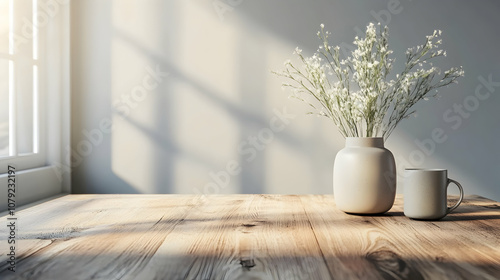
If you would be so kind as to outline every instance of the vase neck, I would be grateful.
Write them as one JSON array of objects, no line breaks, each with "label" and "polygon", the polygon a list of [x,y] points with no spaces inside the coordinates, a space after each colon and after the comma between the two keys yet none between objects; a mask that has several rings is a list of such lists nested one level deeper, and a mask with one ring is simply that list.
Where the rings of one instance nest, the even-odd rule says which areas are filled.
[{"label": "vase neck", "polygon": [[347,137],[346,140],[346,147],[357,147],[355,146],[362,147],[372,147],[383,148],[384,146],[384,141],[383,137]]}]

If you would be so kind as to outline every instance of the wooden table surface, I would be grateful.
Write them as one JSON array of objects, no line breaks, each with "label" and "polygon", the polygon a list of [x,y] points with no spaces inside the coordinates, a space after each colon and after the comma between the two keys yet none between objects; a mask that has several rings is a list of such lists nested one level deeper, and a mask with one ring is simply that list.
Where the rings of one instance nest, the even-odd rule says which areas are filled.
[{"label": "wooden table surface", "polygon": [[7,243],[7,216],[0,217],[0,279],[169,279],[425,279],[500,279],[500,203],[476,196],[468,196],[456,211],[440,221],[432,222],[409,220],[403,213],[403,199],[399,195],[393,208],[386,215],[372,216],[348,215],[337,209],[332,196],[326,195],[220,195],[204,197],[191,195],[67,195],[17,212],[17,257],[16,272],[7,271],[6,253]]}]

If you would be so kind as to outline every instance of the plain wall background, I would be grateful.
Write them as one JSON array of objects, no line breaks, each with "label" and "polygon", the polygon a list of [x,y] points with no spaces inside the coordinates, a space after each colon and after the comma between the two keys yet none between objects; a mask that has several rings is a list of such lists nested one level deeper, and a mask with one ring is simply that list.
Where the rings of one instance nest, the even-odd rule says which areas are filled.
[{"label": "plain wall background", "polygon": [[[463,183],[467,194],[477,194],[500,200],[499,99],[500,86],[490,86],[491,93],[481,101],[475,97],[476,88],[483,97],[489,92],[478,77],[500,81],[498,46],[500,42],[500,4],[496,1],[300,1],[233,1],[74,0],[71,9],[72,159],[73,163],[72,188],[74,193],[256,193],[332,194],[333,157],[344,145],[343,139],[329,120],[305,115],[308,106],[287,97],[289,93],[281,90],[282,79],[271,74],[270,70],[282,69],[284,60],[291,58],[296,45],[310,56],[319,44],[316,33],[321,23],[332,33],[330,44],[352,43],[357,30],[364,30],[369,22],[381,21],[390,27],[390,46],[397,60],[393,71],[400,71],[406,48],[420,44],[436,29],[443,30],[443,47],[449,55],[434,62],[443,69],[463,65],[466,74],[457,84],[440,90],[440,98],[420,103],[417,108],[417,117],[403,121],[385,144],[396,156],[398,171],[408,167],[448,168],[450,177]],[[434,148],[427,155],[415,142],[430,139],[434,128],[441,128],[447,136],[445,143],[434,143]],[[275,119],[275,110],[284,111],[296,115],[283,127]],[[465,113],[454,112],[454,104],[465,104]],[[265,141],[253,146],[249,143],[260,135]],[[156,70],[169,73],[167,77],[151,75]],[[453,120],[446,121],[443,115],[448,109]],[[398,192],[402,192],[403,184],[399,181]],[[271,131],[279,125],[280,131]]]}]

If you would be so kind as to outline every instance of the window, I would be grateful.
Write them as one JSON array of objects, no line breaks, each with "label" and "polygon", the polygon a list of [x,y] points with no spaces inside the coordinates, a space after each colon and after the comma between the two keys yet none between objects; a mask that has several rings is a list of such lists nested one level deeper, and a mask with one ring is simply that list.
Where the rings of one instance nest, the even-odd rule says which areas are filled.
[{"label": "window", "polygon": [[[69,157],[65,151],[69,145],[69,0],[0,0],[0,198],[6,193],[8,164],[16,167],[16,203],[19,206],[63,192],[70,192],[70,172],[57,167],[69,161]],[[0,203],[0,212],[7,208],[7,201],[2,199]]]},{"label": "window", "polygon": [[0,173],[5,173],[8,164],[15,165],[17,169],[27,169],[45,165],[45,152],[44,139],[41,134],[44,93],[40,83],[44,80],[43,51],[40,47],[43,42],[44,32],[40,32],[40,20],[38,0],[0,0],[0,112],[0,162],[5,163],[0,165]]}]

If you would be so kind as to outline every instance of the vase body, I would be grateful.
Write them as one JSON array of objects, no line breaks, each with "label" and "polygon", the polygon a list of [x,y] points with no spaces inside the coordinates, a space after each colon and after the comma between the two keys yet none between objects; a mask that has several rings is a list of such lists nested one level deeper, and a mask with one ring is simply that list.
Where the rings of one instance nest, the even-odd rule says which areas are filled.
[{"label": "vase body", "polygon": [[347,137],[345,147],[337,153],[334,164],[334,171],[333,175],[334,187],[334,196],[337,207],[341,210],[347,213],[358,214],[379,214],[388,211],[393,205],[396,192],[396,169],[394,157],[390,151],[384,148],[384,140],[380,137]]}]

